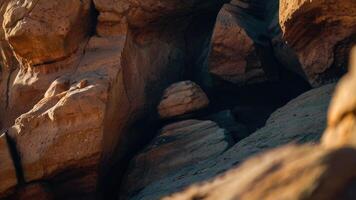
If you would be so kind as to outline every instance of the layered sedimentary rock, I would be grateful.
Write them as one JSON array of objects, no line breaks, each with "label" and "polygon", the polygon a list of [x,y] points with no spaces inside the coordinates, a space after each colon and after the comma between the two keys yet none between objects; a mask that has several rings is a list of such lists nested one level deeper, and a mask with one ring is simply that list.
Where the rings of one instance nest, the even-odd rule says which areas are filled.
[{"label": "layered sedimentary rock", "polygon": [[158,111],[161,118],[166,118],[175,117],[202,109],[208,106],[209,100],[207,96],[204,92],[198,85],[193,82],[189,81],[182,81],[184,82],[179,82],[172,85],[165,90],[161,101],[158,107]]},{"label": "layered sedimentary rock", "polygon": [[94,0],[94,3],[99,13],[98,20],[97,18],[98,22],[96,29],[98,35],[103,36],[108,36],[123,35],[127,33],[127,28],[128,30],[127,24],[126,15],[125,17],[126,12],[129,8],[130,4],[127,1],[123,0],[120,1],[116,0]]},{"label": "layered sedimentary rock", "polygon": [[279,19],[281,28],[283,33],[283,39],[287,42],[288,46],[294,50],[305,73],[307,78],[312,85],[318,86],[336,77],[346,71],[347,65],[347,59],[348,53],[351,47],[356,41],[355,35],[356,35],[356,14],[355,2],[351,0],[341,2],[331,2],[323,0],[310,1],[306,0],[298,1],[280,0],[280,6]]},{"label": "layered sedimentary rock", "polygon": [[208,159],[204,162],[179,169],[158,180],[151,183],[134,195],[131,199],[157,199],[182,189],[193,183],[211,178],[229,169],[234,166],[239,164],[249,157],[257,153],[292,142],[304,143],[309,142],[317,142],[320,138],[326,126],[326,115],[329,102],[335,85],[327,85],[320,88],[309,91],[293,100],[283,107],[274,112],[268,120],[265,126],[249,136],[235,144],[225,152],[216,158]]},{"label": "layered sedimentary rock", "polygon": [[165,126],[158,135],[147,148],[133,159],[129,169],[128,175],[125,181],[125,191],[121,195],[126,198],[133,195],[140,190],[149,184],[167,176],[182,168],[196,165],[205,160],[214,158],[223,153],[232,143],[232,138],[227,134],[225,130],[218,127],[217,124],[211,121],[187,120],[178,122]]}]

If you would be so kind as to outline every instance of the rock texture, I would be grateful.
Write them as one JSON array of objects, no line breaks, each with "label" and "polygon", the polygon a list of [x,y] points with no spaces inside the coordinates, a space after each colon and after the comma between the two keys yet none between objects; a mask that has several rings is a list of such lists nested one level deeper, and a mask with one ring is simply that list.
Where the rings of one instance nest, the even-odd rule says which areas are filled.
[{"label": "rock texture", "polygon": [[204,92],[198,85],[193,82],[189,81],[185,81],[177,83],[172,85],[165,90],[161,101],[158,107],[158,111],[161,118],[167,118],[179,116],[185,114],[196,111],[203,108],[207,107],[209,103],[209,99]]},{"label": "rock texture", "polygon": [[241,18],[238,17],[242,14],[242,10],[229,4],[226,4],[220,11],[216,22],[212,39],[211,49],[209,61],[210,72],[226,80],[236,83],[245,84],[262,81],[266,79],[266,76],[261,65],[262,65],[260,59],[257,55],[257,52],[254,44],[254,40],[249,36],[241,24]]},{"label": "rock texture", "polygon": [[351,72],[347,75],[338,87],[329,114],[329,120],[328,127],[323,139],[322,144],[290,145],[267,152],[256,156],[245,162],[237,168],[204,183],[198,184],[191,187],[182,192],[162,199],[184,200],[191,199],[280,199],[306,199],[310,200],[333,199],[343,199],[347,200],[355,199],[355,167],[356,159],[355,155],[356,147],[354,142],[355,134],[355,120],[356,116],[354,111],[356,106],[353,100],[355,97],[355,93],[349,92],[354,90],[355,77],[354,68],[356,53],[351,61],[352,67]]},{"label": "rock texture", "polygon": [[354,47],[351,53],[350,66],[350,70],[349,74],[344,77],[340,82],[338,86],[328,114],[328,128],[323,138],[324,145],[332,147],[347,146],[356,146],[356,137],[356,118],[355,114],[356,104],[356,96],[354,91],[356,91],[356,47]]},{"label": "rock texture", "polygon": [[[196,182],[202,181],[213,177],[241,163],[250,156],[291,142],[303,143],[319,141],[320,137],[326,126],[326,118],[327,110],[334,87],[334,85],[328,85],[317,89],[312,90],[296,98],[283,107],[274,112],[268,120],[265,126],[248,137],[240,141],[228,149],[223,153],[217,157],[208,159],[204,162],[182,168],[148,185],[131,198],[133,199],[158,199],[164,196],[180,190]],[[164,161],[161,165],[165,165]],[[159,155],[155,157],[158,159]]]},{"label": "rock texture", "polygon": [[126,1],[108,0],[94,0],[94,3],[96,8],[99,12],[98,20],[98,24],[96,28],[97,34],[101,36],[110,36],[125,35],[127,32],[128,27],[127,26],[127,22],[125,14],[129,8],[130,4]]},{"label": "rock texture", "polygon": [[355,155],[355,149],[345,148],[329,150],[308,145],[302,146],[295,146],[293,145],[280,148],[255,157],[248,160],[237,169],[230,171],[209,183],[194,186],[181,193],[163,199],[181,200],[204,199],[230,199],[253,200],[264,199],[268,200],[277,199],[301,199],[314,200],[351,199],[355,198],[354,193],[350,192],[354,189],[355,169],[356,158]]},{"label": "rock texture", "polygon": [[[196,0],[190,1],[170,0],[0,0],[0,199],[115,199],[119,197],[137,199],[156,199],[180,190],[194,183],[212,178],[238,165],[253,154],[294,141],[300,143],[318,141],[326,123],[326,112],[333,86],[324,84],[342,74],[348,51],[355,42],[355,11],[352,0],[342,2],[319,0],[311,1],[259,0]],[[240,190],[224,195],[240,195],[253,198],[272,195],[268,191],[278,192],[288,197],[309,194],[317,200],[324,190],[330,197],[348,186],[346,181],[354,177],[353,141],[355,128],[354,109],[354,73],[354,68],[339,86],[329,114],[328,127],[322,145],[292,145],[256,158],[264,165],[245,167],[262,171],[260,174],[243,170],[242,176],[237,169],[236,176],[257,177],[260,181],[238,178],[218,185],[207,183],[208,195],[199,198],[210,198],[238,182]],[[247,111],[256,105],[253,101],[256,96],[262,100],[268,95],[277,97],[262,108],[269,108],[286,103],[295,97],[294,91],[276,92],[274,85],[287,84],[289,89],[305,84],[303,78],[319,88],[306,92],[272,114],[264,127],[249,136],[250,132],[242,133],[248,123],[239,120],[239,110]],[[266,115],[262,121],[250,123],[262,125],[272,110],[260,112],[258,108],[252,110],[251,115]],[[345,169],[331,175],[328,170],[339,169],[338,161]],[[254,94],[254,86],[266,91]],[[262,187],[250,188],[245,183],[257,185]],[[309,87],[301,87],[295,91],[304,91]],[[209,101],[203,90],[213,97]],[[232,96],[223,96],[227,90]],[[287,186],[290,192],[282,193]],[[307,178],[299,176],[305,172]],[[291,168],[295,173],[288,173]]]},{"label": "rock texture", "polygon": [[218,127],[217,124],[211,121],[187,120],[165,126],[160,133],[143,152],[142,152],[132,161],[130,169],[127,179],[124,181],[126,189],[125,193],[126,197],[132,196],[137,192],[145,187],[149,184],[167,176],[182,168],[197,165],[203,161],[209,159],[216,157],[224,152],[232,143],[232,138],[227,134],[225,130]]},{"label": "rock texture", "polygon": [[340,3],[334,2],[330,2],[323,0],[310,1],[306,0],[298,1],[280,0],[280,7],[279,19],[283,34],[283,38],[296,53],[307,78],[312,85],[317,86],[322,84],[329,79],[335,77],[335,73],[340,73],[346,69],[347,65],[347,57],[352,45],[356,42],[355,37],[356,31],[356,19],[354,1],[350,0]]},{"label": "rock texture", "polygon": [[233,83],[242,85],[263,82],[267,80],[277,80],[279,75],[278,70],[278,63],[273,54],[272,46],[270,45],[268,28],[269,22],[269,17],[264,15],[267,9],[268,1],[264,2],[260,1],[246,1],[236,0],[224,5],[220,11],[217,18],[211,42],[211,48],[209,56],[209,71],[213,74],[223,79]]},{"label": "rock texture", "polygon": [[0,178],[1,182],[0,187],[0,198],[6,194],[10,192],[11,189],[12,191],[17,184],[17,180],[16,171],[10,151],[10,148],[9,148],[7,139],[5,134],[1,134],[3,135],[0,135]]}]

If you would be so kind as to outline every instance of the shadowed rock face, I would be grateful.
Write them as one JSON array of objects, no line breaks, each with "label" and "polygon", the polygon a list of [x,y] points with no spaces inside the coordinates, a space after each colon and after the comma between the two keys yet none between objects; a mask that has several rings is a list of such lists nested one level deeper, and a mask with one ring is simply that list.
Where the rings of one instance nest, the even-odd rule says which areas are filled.
[{"label": "shadowed rock face", "polygon": [[338,86],[328,116],[328,127],[325,133],[321,144],[294,145],[289,145],[272,150],[266,153],[262,153],[248,160],[235,169],[230,170],[224,174],[204,183],[194,185],[180,193],[169,196],[163,199],[181,200],[194,199],[272,199],[280,198],[287,199],[305,199],[328,200],[337,199],[350,200],[356,197],[354,192],[349,192],[354,189],[354,182],[356,177],[355,168],[356,157],[355,156],[355,112],[356,105],[353,100],[355,97],[354,89],[355,81],[355,51],[352,51],[351,68],[349,73],[341,82]]},{"label": "shadowed rock face", "polygon": [[52,62],[68,57],[71,54],[79,47],[80,41],[84,40],[89,31],[88,31],[91,21],[90,17],[91,1],[87,0],[83,1],[73,0],[63,2],[61,1],[29,0],[27,1],[10,1],[4,14],[3,28],[5,32],[5,36],[15,53],[25,62],[35,65]]},{"label": "shadowed rock face", "polygon": [[[0,199],[115,199],[119,197],[137,199],[155,199],[178,191],[194,183],[211,178],[241,163],[253,154],[291,142],[317,142],[326,124],[326,111],[334,85],[324,85],[330,79],[336,78],[346,62],[346,55],[354,41],[355,17],[351,0],[342,3],[321,1],[280,1],[280,12],[278,12],[278,1],[234,0],[229,3],[224,0],[196,0],[190,1],[170,0],[1,0],[0,6]],[[329,115],[328,126],[322,145],[292,145],[258,156],[225,176],[173,197],[187,199],[205,198],[217,199],[222,192],[228,198],[259,199],[263,196],[273,199],[279,193],[289,198],[324,199],[334,197],[337,193],[353,189],[354,170],[355,106],[353,91],[355,69],[351,71],[338,88]],[[220,127],[213,121],[205,121],[211,114],[234,108],[215,104],[208,108],[211,82],[230,81],[234,91],[259,82],[285,80],[283,66],[300,75],[319,88],[306,92],[273,113],[264,127],[234,145],[229,132]],[[226,124],[239,135],[234,112],[228,112],[229,123],[222,117],[216,117],[220,124]],[[193,119],[181,121],[193,116],[185,113],[204,115],[204,121]],[[174,85],[164,93],[165,88],[182,80],[192,80]],[[215,84],[214,89],[219,95],[220,85]],[[354,199],[352,195],[344,192],[344,197]],[[194,82],[201,83],[207,94]],[[251,114],[260,115],[257,108]],[[159,99],[165,97],[159,107]],[[257,94],[262,100],[265,95]]]},{"label": "shadowed rock face", "polygon": [[[265,126],[233,145],[228,149],[216,157],[208,158],[203,162],[183,167],[177,170],[173,170],[165,176],[152,181],[143,188],[137,187],[127,184],[129,188],[141,189],[135,195],[131,195],[131,199],[157,199],[178,191],[192,184],[212,178],[221,173],[241,163],[249,157],[255,154],[292,142],[303,143],[319,141],[320,137],[326,126],[326,119],[327,109],[335,85],[327,85],[320,88],[311,90],[306,93],[301,95],[273,113],[267,121]],[[146,177],[152,171],[156,170],[157,165],[151,165],[137,164],[130,168],[129,173],[146,171],[141,177]],[[183,138],[176,138],[173,142],[178,144],[182,143],[189,144],[184,140],[191,137],[198,133],[192,132],[184,131],[187,135]],[[159,165],[163,167],[168,171],[170,168],[169,162],[163,162]],[[151,151],[165,152],[160,150],[161,146],[150,146]],[[214,134],[208,131],[202,131],[202,134],[208,134],[212,137]],[[155,160],[165,158],[159,154],[155,156]],[[201,150],[201,157],[205,155],[205,151]],[[140,153],[139,157],[146,155]],[[182,155],[182,159],[188,157]]]}]

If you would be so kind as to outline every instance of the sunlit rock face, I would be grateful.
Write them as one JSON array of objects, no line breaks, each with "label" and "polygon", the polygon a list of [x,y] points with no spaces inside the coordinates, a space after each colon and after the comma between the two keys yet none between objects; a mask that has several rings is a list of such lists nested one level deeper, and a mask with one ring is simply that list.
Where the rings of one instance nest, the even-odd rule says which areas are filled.
[{"label": "sunlit rock face", "polygon": [[356,41],[355,35],[356,33],[356,18],[355,14],[356,10],[354,1],[350,0],[340,2],[336,1],[329,2],[324,0],[308,1],[309,0],[295,1],[281,0],[280,4],[279,19],[283,34],[283,38],[287,43],[295,52],[310,83],[315,86],[319,86],[333,78],[335,78],[337,74],[341,74],[347,70],[347,57],[352,46]]},{"label": "sunlit rock face", "polygon": [[5,30],[5,36],[16,54],[22,59],[30,64],[35,65],[56,61],[67,57],[78,49],[80,42],[84,40],[86,35],[89,33],[88,29],[90,25],[91,21],[90,17],[91,1],[87,0],[83,1],[74,0],[64,1],[27,0],[22,1],[10,1],[4,15],[3,29]]}]

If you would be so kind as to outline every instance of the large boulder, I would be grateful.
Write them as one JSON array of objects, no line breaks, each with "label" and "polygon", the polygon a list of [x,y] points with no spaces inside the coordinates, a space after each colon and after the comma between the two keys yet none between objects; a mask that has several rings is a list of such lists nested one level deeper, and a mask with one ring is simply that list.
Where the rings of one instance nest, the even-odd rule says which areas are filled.
[{"label": "large boulder", "polygon": [[198,85],[193,82],[189,81],[182,81],[184,82],[179,82],[172,85],[165,90],[161,101],[158,107],[158,111],[161,118],[166,118],[175,117],[202,109],[208,106],[209,100],[207,96],[204,92]]},{"label": "large boulder", "polygon": [[[120,54],[126,37],[105,38],[92,37],[86,46],[84,55],[71,75],[63,74],[53,81],[33,108],[16,119],[14,125],[8,130],[8,134],[16,146],[18,155],[21,161],[25,182],[45,181],[50,182],[56,197],[61,198],[61,195],[82,194],[95,192],[97,188],[101,158],[108,146],[103,145],[106,135],[113,134],[107,130],[111,128],[106,122],[114,119],[115,115],[110,113],[112,104],[113,92],[109,88],[113,87],[117,89],[116,85],[122,75]],[[123,90],[118,89],[115,93],[121,94]],[[75,182],[77,187],[70,187]],[[126,95],[119,95],[124,99]]]},{"label": "large boulder", "polygon": [[42,0],[36,1],[32,0],[28,1],[17,1],[11,0],[8,5],[4,17],[3,27],[5,31],[6,38],[17,55],[26,62],[32,65],[47,63],[56,61],[67,57],[75,51],[88,34],[91,20],[91,1],[87,0],[82,1],[74,0],[65,1],[55,0],[50,1]]},{"label": "large boulder", "polygon": [[356,17],[354,13],[356,12],[355,2],[352,0],[346,0],[341,3],[336,1],[331,2],[326,0],[316,0],[312,1],[306,0],[297,1],[281,0],[280,5],[279,19],[281,28],[283,33],[283,38],[287,43],[295,52],[297,56],[308,81],[314,86],[319,86],[340,76],[346,71],[347,65],[347,58],[349,50],[356,40]]},{"label": "large boulder", "polygon": [[227,134],[225,130],[218,127],[217,124],[211,121],[187,120],[165,126],[160,133],[150,144],[147,148],[133,159],[129,168],[128,175],[125,181],[125,192],[126,198],[134,195],[149,184],[167,176],[182,168],[196,165],[205,160],[214,158],[222,154],[232,143],[232,138]]}]

